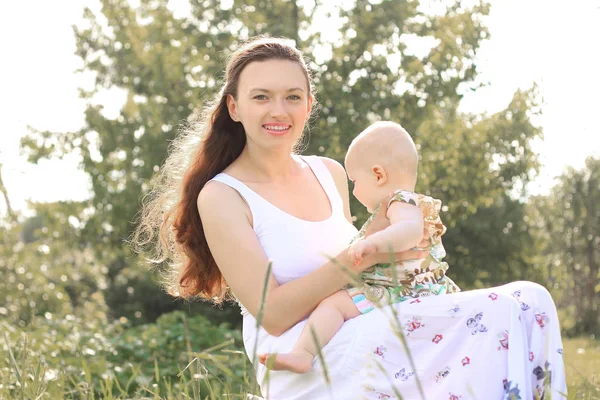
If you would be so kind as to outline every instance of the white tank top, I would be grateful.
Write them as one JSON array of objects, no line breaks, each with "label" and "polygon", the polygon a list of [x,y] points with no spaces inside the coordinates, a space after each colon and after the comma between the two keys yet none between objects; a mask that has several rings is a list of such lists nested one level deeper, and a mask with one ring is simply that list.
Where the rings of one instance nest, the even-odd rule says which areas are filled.
[{"label": "white tank top", "polygon": [[[258,239],[268,258],[272,263],[272,271],[276,280],[280,285],[307,274],[328,262],[330,257],[334,257],[347,247],[353,237],[357,234],[357,229],[345,218],[343,201],[338,191],[334,181],[327,167],[318,156],[301,156],[301,160],[308,164],[324,190],[330,202],[332,211],[331,216],[323,221],[309,221],[298,218],[283,211],[266,200],[240,181],[225,173],[218,174],[212,179],[223,183],[237,190],[247,203],[252,213],[253,227]],[[252,317],[242,307],[242,313],[245,317]],[[302,192],[297,192],[297,196],[303,196]],[[234,243],[231,250],[235,249]]]}]

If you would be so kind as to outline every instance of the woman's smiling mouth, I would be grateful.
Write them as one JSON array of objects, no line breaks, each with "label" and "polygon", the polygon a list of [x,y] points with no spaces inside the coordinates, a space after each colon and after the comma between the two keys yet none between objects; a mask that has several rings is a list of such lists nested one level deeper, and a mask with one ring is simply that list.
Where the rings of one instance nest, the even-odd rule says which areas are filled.
[{"label": "woman's smiling mouth", "polygon": [[266,124],[262,125],[263,130],[264,129],[269,133],[275,135],[282,135],[286,133],[290,130],[291,126],[291,125],[287,124],[273,123],[268,123],[270,124]]}]

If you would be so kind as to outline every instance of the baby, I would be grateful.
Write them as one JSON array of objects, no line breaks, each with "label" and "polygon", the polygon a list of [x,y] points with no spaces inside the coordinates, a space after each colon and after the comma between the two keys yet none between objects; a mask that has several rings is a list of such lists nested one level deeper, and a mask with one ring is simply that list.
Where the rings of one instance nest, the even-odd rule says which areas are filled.
[{"label": "baby", "polygon": [[[259,355],[260,363],[272,365],[273,370],[287,370],[299,373],[309,372],[318,350],[311,334],[311,326],[315,333],[320,348],[326,345],[340,328],[345,321],[372,310],[376,307],[400,302],[418,297],[458,292],[459,288],[445,273],[449,266],[441,259],[446,255],[440,239],[446,230],[439,217],[441,201],[414,192],[417,178],[418,154],[412,138],[400,125],[390,122],[378,122],[368,127],[355,138],[348,149],[345,161],[348,177],[354,184],[353,194],[372,214],[351,244],[348,255],[358,264],[365,256],[375,253],[402,252],[416,247],[424,237],[424,229],[428,230],[427,248],[429,254],[426,259],[410,260],[395,264],[377,264],[361,273],[361,284],[351,285],[323,300],[311,314],[296,344],[290,353]],[[388,203],[386,216],[390,222],[390,226],[366,237],[365,233],[378,213],[380,204],[390,197],[390,193],[394,193]]]}]

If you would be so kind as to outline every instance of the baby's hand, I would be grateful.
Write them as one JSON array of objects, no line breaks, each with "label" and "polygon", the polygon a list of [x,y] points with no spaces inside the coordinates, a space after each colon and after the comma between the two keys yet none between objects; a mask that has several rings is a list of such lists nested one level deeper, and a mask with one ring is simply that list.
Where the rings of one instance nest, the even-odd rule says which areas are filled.
[{"label": "baby's hand", "polygon": [[370,239],[366,238],[357,241],[348,249],[350,258],[354,260],[355,265],[358,265],[363,259],[365,257],[376,252],[376,247]]}]

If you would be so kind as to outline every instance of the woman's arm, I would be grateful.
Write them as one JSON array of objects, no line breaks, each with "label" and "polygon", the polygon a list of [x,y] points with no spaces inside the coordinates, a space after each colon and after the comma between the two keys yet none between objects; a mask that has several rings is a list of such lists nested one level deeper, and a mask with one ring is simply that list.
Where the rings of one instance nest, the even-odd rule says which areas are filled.
[{"label": "woman's arm", "polygon": [[[231,290],[252,315],[257,316],[262,295],[262,289],[268,264],[268,259],[261,246],[252,227],[252,215],[246,203],[235,190],[219,182],[209,182],[203,189],[198,198],[198,208],[202,221],[206,238],[212,254],[219,268]],[[353,266],[344,250],[331,261],[311,273],[280,286],[271,273],[262,322],[263,328],[271,335],[280,335],[310,313],[323,299],[339,290],[352,281],[346,272],[342,271],[338,264],[345,265],[357,273],[375,263],[372,258],[367,258],[359,265]]]}]

